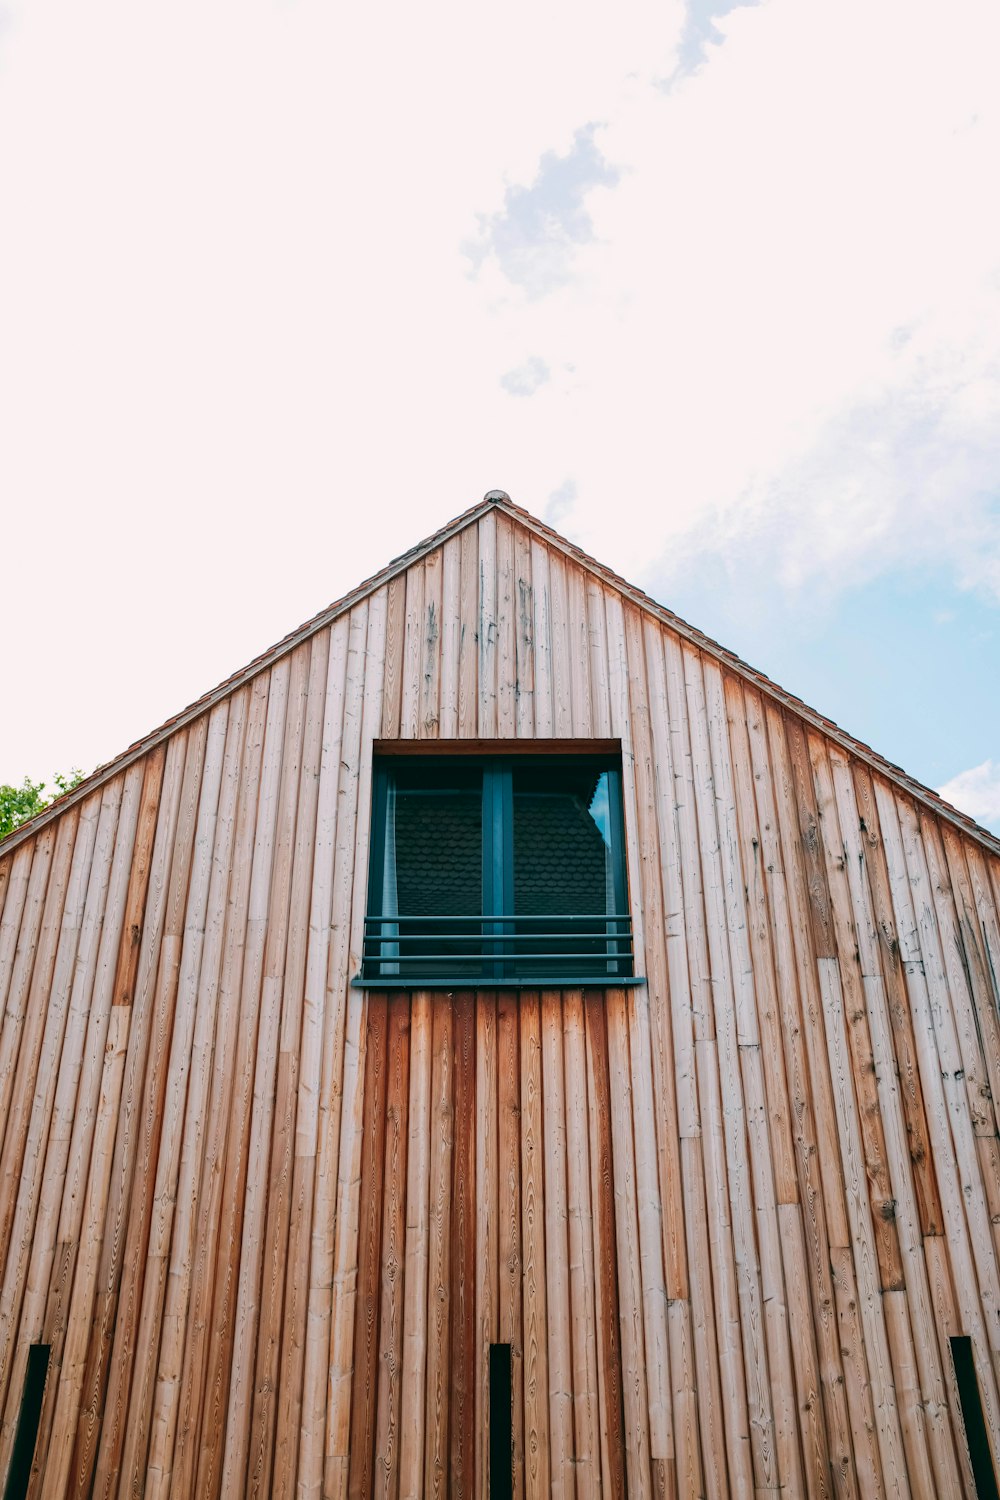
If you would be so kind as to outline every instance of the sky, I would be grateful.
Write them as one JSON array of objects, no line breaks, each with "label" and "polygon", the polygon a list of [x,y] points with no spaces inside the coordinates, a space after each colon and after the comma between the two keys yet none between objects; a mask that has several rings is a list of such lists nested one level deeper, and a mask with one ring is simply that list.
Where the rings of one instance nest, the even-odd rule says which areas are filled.
[{"label": "sky", "polygon": [[1000,11],[992,0],[635,1],[612,8],[586,0],[440,0],[373,7],[294,0],[55,3],[0,3],[0,624],[5,642],[0,782],[101,764],[492,488],[496,487],[995,831],[1000,832],[1000,212]]}]

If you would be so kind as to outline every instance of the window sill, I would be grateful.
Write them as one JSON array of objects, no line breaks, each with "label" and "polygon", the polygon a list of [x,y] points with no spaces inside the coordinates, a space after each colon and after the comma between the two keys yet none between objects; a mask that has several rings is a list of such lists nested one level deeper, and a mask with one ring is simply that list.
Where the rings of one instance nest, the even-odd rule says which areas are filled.
[{"label": "window sill", "polygon": [[454,993],[481,990],[528,990],[533,991],[557,989],[615,989],[644,986],[647,982],[645,976],[602,976],[561,978],[553,975],[520,977],[516,979],[498,979],[487,976],[468,976],[445,978],[366,978],[358,976],[351,980],[351,987],[374,991],[402,990],[415,991],[434,990]]}]

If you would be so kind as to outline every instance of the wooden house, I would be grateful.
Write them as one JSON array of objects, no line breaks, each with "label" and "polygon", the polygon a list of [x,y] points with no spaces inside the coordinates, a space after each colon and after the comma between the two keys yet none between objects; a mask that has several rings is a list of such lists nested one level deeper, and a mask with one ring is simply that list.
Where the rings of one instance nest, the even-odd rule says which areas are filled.
[{"label": "wooden house", "polygon": [[1000,844],[933,794],[495,492],[85,781],[0,846],[0,1483],[9,1497],[573,1497],[982,1497],[993,1495],[1000,1454]]}]

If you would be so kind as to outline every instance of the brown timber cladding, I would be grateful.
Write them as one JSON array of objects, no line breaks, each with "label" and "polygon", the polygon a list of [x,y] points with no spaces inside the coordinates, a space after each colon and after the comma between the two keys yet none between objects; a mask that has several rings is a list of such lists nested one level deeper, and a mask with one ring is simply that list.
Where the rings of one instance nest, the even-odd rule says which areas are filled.
[{"label": "brown timber cladding", "polygon": [[[31,1344],[51,1345],[31,1496],[487,1496],[488,1343],[512,1343],[516,1496],[974,1496],[948,1341],[970,1335],[993,1455],[1000,1458],[1000,1022],[1000,861],[988,843],[917,797],[501,507],[489,508],[0,856],[0,1480],[9,1468]],[[636,969],[649,985],[627,990],[367,994],[348,985],[359,964],[366,891],[372,743],[379,739],[511,739],[621,739]]]}]

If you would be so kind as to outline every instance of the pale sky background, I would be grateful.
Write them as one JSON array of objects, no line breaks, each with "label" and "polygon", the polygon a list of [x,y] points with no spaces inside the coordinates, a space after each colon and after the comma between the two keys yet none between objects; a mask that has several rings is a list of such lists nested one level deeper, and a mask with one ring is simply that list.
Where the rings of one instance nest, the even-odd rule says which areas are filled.
[{"label": "pale sky background", "polygon": [[104,762],[388,560],[497,487],[973,815],[1000,832],[1000,10],[992,0],[771,0],[758,3],[426,0],[426,4],[32,2],[0,5],[0,625],[6,642],[0,728],[0,782]]}]

